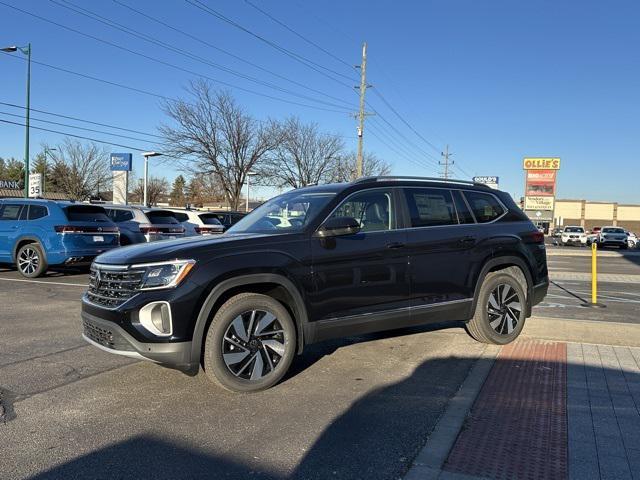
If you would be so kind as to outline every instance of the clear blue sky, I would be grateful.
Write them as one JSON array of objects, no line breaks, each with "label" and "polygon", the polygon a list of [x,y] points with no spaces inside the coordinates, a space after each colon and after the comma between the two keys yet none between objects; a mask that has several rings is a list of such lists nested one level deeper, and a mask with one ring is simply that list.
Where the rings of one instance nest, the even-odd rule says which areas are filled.
[{"label": "clear blue sky", "polygon": [[[640,91],[640,4],[636,1],[483,1],[471,0],[411,1],[251,1],[333,55],[328,55],[277,24],[241,0],[201,0],[206,4],[266,39],[351,79],[333,76],[348,85],[357,85],[357,73],[335,57],[349,64],[359,64],[362,40],[369,42],[368,81],[435,149],[414,133],[369,89],[369,105],[381,114],[365,135],[365,148],[392,162],[395,174],[437,175],[438,151],[448,143],[459,168],[455,175],[499,175],[502,188],[519,198],[523,189],[522,156],[561,156],[563,164],[559,176],[559,197],[639,203]],[[75,4],[204,59],[310,98],[357,107],[355,91],[306,67],[251,36],[181,0],[118,0],[215,46],[302,85],[293,84],[144,18],[111,0],[70,0]],[[170,97],[181,96],[192,75],[90,39],[0,4],[0,45],[32,43],[34,60]],[[34,63],[32,70],[32,107],[152,133],[163,119],[158,98],[70,75]],[[134,37],[61,7],[65,0],[0,0],[5,3],[130,49],[243,88],[294,101],[333,108],[260,85]],[[239,101],[257,118],[280,118],[293,114],[318,123],[326,131],[345,136],[347,144],[355,150],[356,123],[347,114],[303,107],[232,89]],[[0,102],[24,105],[24,61],[0,53]],[[23,128],[0,123],[0,156],[23,158]],[[108,136],[34,121],[32,125],[79,134],[151,150],[154,143]],[[57,143],[62,136],[32,130],[32,152],[39,150],[41,142]],[[151,173],[175,177],[176,171],[170,167],[151,167]],[[76,122],[33,112],[32,117],[80,125]],[[0,104],[0,112],[19,114],[20,110]],[[19,118],[0,114],[0,119],[21,122]],[[385,119],[407,138],[402,138],[381,119]],[[135,169],[141,173],[141,160],[137,154]],[[113,151],[128,151],[121,147],[108,147]],[[142,134],[120,133],[143,139]]]}]

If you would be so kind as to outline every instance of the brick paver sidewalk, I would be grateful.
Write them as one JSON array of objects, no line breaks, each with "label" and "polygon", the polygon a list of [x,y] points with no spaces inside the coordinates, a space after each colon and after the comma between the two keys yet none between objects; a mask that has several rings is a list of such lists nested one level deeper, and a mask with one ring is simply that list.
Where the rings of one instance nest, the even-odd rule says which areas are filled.
[{"label": "brick paver sidewalk", "polygon": [[[640,479],[640,348],[542,341],[517,341],[502,348],[493,365],[438,475],[428,478],[551,479]],[[412,478],[421,478],[417,469]]]}]

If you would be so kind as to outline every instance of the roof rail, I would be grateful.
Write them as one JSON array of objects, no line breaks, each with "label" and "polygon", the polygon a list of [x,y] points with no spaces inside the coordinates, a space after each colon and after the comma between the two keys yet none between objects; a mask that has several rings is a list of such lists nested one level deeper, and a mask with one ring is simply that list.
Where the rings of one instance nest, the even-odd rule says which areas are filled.
[{"label": "roof rail", "polygon": [[371,176],[369,177],[363,177],[358,179],[353,182],[356,183],[365,183],[383,181],[410,180],[415,181],[436,182],[453,183],[458,184],[477,185],[479,186],[484,184],[476,182],[464,180],[452,179],[445,179],[438,177],[403,176]]}]

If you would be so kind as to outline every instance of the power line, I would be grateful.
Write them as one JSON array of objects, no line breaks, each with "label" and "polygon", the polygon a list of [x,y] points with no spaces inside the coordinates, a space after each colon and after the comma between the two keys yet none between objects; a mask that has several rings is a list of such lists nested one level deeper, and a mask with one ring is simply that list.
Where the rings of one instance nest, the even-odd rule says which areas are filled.
[{"label": "power line", "polygon": [[335,60],[345,65],[351,69],[353,68],[353,65],[346,61],[338,57],[332,53],[316,43],[301,34],[278,19],[273,16],[250,1],[246,0],[244,1],[253,8],[298,37],[304,41],[318,49]]},{"label": "power line", "polygon": [[134,8],[118,0],[111,0],[115,3],[134,12],[139,15],[183,35],[204,45],[229,56],[235,59],[280,79],[291,83],[295,85],[325,96],[334,100],[343,101],[342,99],[313,88],[309,86],[261,66],[229,51],[221,48],[203,39],[192,34],[167,23],[140,10]]},{"label": "power line", "polygon": [[128,48],[67,26],[33,13],[8,4],[0,0],[0,4],[18,11],[25,14],[67,30],[124,51],[146,59],[198,77],[201,77],[228,87],[256,95],[290,104],[327,111],[340,113],[344,113],[348,110],[338,110],[300,103],[256,91],[235,85],[188,69]]},{"label": "power line", "polygon": [[184,0],[189,4],[220,20],[225,22],[248,34],[298,62],[328,78],[349,88],[352,87],[322,70],[325,70],[333,74],[344,78],[348,80],[352,80],[352,78],[315,62],[307,58],[281,46],[270,40],[252,31],[198,0]]},{"label": "power line", "polygon": [[388,141],[383,143],[388,147],[392,146],[386,142],[390,142],[394,146],[396,151],[400,150],[405,158],[409,158],[415,163],[416,161],[421,163],[424,168],[434,169],[437,170],[439,164],[427,158],[424,158],[420,155],[416,155],[410,150],[409,150],[405,144],[400,142],[391,134],[385,130],[383,125],[381,125],[377,122],[372,122],[369,128],[374,127],[376,132],[378,132],[378,140],[382,141],[382,134]]},{"label": "power line", "polygon": [[410,162],[421,168],[429,169],[430,167],[422,163],[391,145],[378,136],[380,132],[375,128],[371,124],[369,128],[373,131],[373,137],[377,139],[381,143],[389,149]]},{"label": "power line", "polygon": [[[266,87],[303,99],[338,108],[345,108],[345,106],[321,100],[286,89],[277,85],[243,73],[213,62],[205,58],[191,52],[186,49],[174,46],[163,41],[148,35],[142,35],[130,28],[109,18],[105,17],[85,8],[79,6],[67,0],[61,0],[63,4],[56,0],[50,0],[50,2],[58,6],[69,10],[132,36],[136,38],[168,50],[175,53],[186,57],[235,76]],[[340,98],[333,97],[342,102],[349,108],[349,104]]]}]

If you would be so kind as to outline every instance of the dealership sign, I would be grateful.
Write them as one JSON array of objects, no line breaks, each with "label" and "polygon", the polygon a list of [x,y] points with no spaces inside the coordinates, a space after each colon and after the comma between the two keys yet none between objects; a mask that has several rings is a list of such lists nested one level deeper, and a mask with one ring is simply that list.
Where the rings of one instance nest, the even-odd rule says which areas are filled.
[{"label": "dealership sign", "polygon": [[111,171],[132,171],[132,153],[112,153],[110,157],[111,161]]},{"label": "dealership sign", "polygon": [[523,168],[526,170],[560,170],[560,158],[555,157],[549,158],[537,157],[532,158],[524,158],[523,163]]},{"label": "dealership sign", "polygon": [[8,180],[4,180],[0,179],[0,188],[14,189],[18,189],[20,188],[19,183],[18,181]]},{"label": "dealership sign", "polygon": [[525,196],[525,210],[546,211],[553,211],[554,207],[554,197],[550,196]]},{"label": "dealership sign", "polygon": [[483,184],[495,189],[498,189],[499,181],[499,177],[495,176],[476,176],[472,179],[474,183],[478,183]]}]

